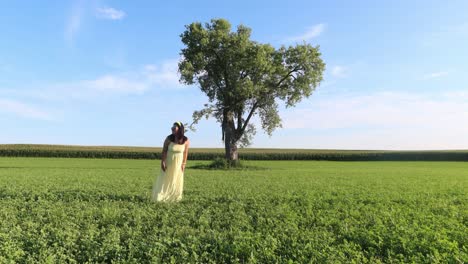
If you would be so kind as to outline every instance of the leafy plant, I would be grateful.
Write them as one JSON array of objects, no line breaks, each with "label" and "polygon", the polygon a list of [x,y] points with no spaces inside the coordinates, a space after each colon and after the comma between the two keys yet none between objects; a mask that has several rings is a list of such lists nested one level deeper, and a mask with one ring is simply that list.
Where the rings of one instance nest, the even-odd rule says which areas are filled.
[{"label": "leafy plant", "polygon": [[462,263],[468,261],[467,212],[468,164],[449,162],[349,162],[303,161],[243,161],[244,166],[264,168],[260,170],[224,170],[192,169],[197,166],[208,166],[211,162],[190,160],[185,173],[183,201],[176,203],[154,203],[150,201],[151,187],[159,172],[158,163],[152,160],[66,159],[38,158],[0,158],[0,263],[245,263]]}]

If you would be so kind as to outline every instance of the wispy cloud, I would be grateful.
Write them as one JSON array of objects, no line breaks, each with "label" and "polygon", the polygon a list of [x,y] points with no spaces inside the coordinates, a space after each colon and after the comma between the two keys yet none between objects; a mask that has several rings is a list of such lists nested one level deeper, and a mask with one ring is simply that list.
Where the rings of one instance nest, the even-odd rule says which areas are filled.
[{"label": "wispy cloud", "polygon": [[331,71],[331,75],[336,78],[343,78],[348,76],[349,72],[349,68],[345,66],[338,65],[333,67],[332,67]]},{"label": "wispy cloud", "polygon": [[124,11],[115,9],[111,7],[105,7],[103,8],[97,8],[96,11],[96,15],[98,18],[114,20],[119,20],[123,19],[126,15],[126,14]]},{"label": "wispy cloud", "polygon": [[286,111],[282,116],[284,129],[306,129],[315,136],[309,136],[318,142],[322,140],[328,144],[314,147],[364,149],[441,149],[468,148],[468,139],[464,139],[464,134],[468,133],[468,123],[463,121],[468,119],[468,94],[438,94],[426,95],[398,92],[380,92],[375,94],[343,97],[331,97],[314,103],[314,106]]},{"label": "wispy cloud", "polygon": [[35,88],[29,89],[19,89],[15,90],[0,89],[0,96],[7,96],[17,98],[24,98],[63,102],[71,100],[92,100],[116,96],[139,95],[143,95],[151,90],[168,89],[182,89],[186,86],[179,83],[178,66],[178,59],[174,59],[155,64],[151,64],[142,66],[132,71],[111,73],[98,76],[90,79],[80,80],[58,83],[35,85]]},{"label": "wispy cloud", "polygon": [[131,94],[133,93],[140,94],[149,89],[149,85],[144,80],[140,81],[124,77],[125,76],[111,75],[104,75],[94,80],[88,81],[83,81],[82,84],[86,87],[99,91],[108,91],[121,93],[127,93]]},{"label": "wispy cloud", "polygon": [[15,100],[5,99],[0,99],[0,112],[6,112],[11,113],[18,116],[26,118],[51,121],[54,119],[51,114],[36,107],[20,102]]},{"label": "wispy cloud", "polygon": [[[76,0],[73,5],[69,14],[66,19],[65,25],[64,36],[65,40],[70,44],[74,44],[73,43],[81,29],[85,19],[86,15],[92,8],[88,2],[81,0]],[[125,11],[120,10],[110,7],[104,7],[100,8],[95,8],[95,16],[100,19],[119,20],[123,19],[126,15]]]},{"label": "wispy cloud", "polygon": [[448,72],[446,71],[438,71],[440,72],[435,72],[427,74],[426,73],[423,77],[422,75],[422,80],[436,79],[444,77],[448,75]]},{"label": "wispy cloud", "polygon": [[68,43],[72,43],[80,29],[82,23],[83,11],[84,7],[83,6],[83,2],[81,1],[77,1],[79,2],[75,2],[74,6],[73,6],[70,14],[67,18],[64,35],[65,39]]},{"label": "wispy cloud", "polygon": [[317,37],[323,33],[326,27],[326,25],[322,23],[309,27],[305,32],[300,35],[286,38],[284,41],[288,43],[295,42],[300,42],[305,41],[307,42]]},{"label": "wispy cloud", "polygon": [[185,87],[185,86],[179,83],[178,68],[178,59],[174,59],[165,61],[159,64],[149,64],[142,67],[135,71],[122,73],[104,75],[93,80],[89,80],[81,82],[81,86],[89,88],[90,90],[114,93],[137,94],[142,94],[151,89],[177,89]]},{"label": "wispy cloud", "polygon": [[144,73],[149,82],[155,86],[161,88],[181,88],[186,87],[179,82],[178,65],[179,59],[174,59],[166,61],[159,65],[146,65],[144,68]]}]

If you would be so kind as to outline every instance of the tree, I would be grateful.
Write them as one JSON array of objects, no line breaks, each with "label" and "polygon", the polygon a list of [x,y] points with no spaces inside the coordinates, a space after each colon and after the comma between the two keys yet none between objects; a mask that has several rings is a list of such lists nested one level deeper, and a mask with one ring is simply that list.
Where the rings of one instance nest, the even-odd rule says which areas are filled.
[{"label": "tree", "polygon": [[284,101],[287,107],[293,107],[304,98],[308,98],[322,80],[322,76],[325,66],[320,56],[319,47],[305,43],[287,47],[282,46],[276,49],[269,44],[263,44],[250,40],[251,29],[243,25],[239,25],[236,32],[231,32],[231,25],[226,19],[212,19],[210,23],[202,24],[197,22],[185,26],[185,30],[180,36],[185,47],[181,51],[182,59],[179,63],[180,81],[185,84],[191,85],[197,83],[202,91],[208,96],[209,103],[201,110],[193,112],[193,126],[203,117],[214,117],[221,124],[222,132],[222,139],[225,144],[226,159],[232,163],[238,161],[238,145],[245,146],[249,145],[256,131],[255,126],[251,123],[251,119],[255,114],[260,117],[262,129],[270,136],[276,128],[281,127],[281,120],[278,113],[278,100]]}]

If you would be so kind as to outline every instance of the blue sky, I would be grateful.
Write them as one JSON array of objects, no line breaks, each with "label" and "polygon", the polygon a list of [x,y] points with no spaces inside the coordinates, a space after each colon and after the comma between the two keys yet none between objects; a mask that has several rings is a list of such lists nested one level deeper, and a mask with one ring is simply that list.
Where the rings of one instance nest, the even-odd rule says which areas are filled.
[{"label": "blue sky", "polygon": [[[252,39],[278,47],[303,42],[319,45],[327,67],[322,83],[311,96],[293,108],[281,108],[282,127],[269,137],[259,129],[251,147],[277,148],[378,149],[468,149],[468,34],[468,1],[230,1],[97,1],[1,1],[0,6],[0,123],[0,144],[16,143],[100,145],[160,146],[174,120],[190,123],[193,111],[202,108],[207,99],[196,86],[185,86],[178,83],[177,63],[182,45],[180,37],[185,25],[195,22],[207,22],[213,18],[226,18],[235,27],[241,23],[253,29]],[[222,147],[220,127],[214,120],[201,120],[195,132],[188,132],[193,147]]]}]

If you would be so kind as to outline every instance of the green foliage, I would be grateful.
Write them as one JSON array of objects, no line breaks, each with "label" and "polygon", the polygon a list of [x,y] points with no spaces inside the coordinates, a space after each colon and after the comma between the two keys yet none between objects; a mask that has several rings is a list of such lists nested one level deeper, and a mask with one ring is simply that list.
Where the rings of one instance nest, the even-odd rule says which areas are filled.
[{"label": "green foliage", "polygon": [[229,164],[227,160],[223,158],[219,157],[213,160],[209,166],[209,168],[216,169],[227,169],[229,166]]},{"label": "green foliage", "polygon": [[336,263],[462,263],[468,261],[468,199],[466,192],[468,185],[468,164],[448,162],[357,162],[352,163],[308,161],[243,161],[248,165],[269,168],[262,171],[242,170],[232,171],[191,169],[199,165],[209,165],[207,161],[189,161],[185,176],[183,201],[176,203],[153,203],[149,200],[152,184],[159,171],[159,162],[151,160],[112,160],[21,158],[0,158],[0,263]]},{"label": "green foliage", "polygon": [[263,169],[255,166],[248,166],[239,160],[225,160],[227,159],[220,157],[216,157],[211,163],[206,166],[207,165],[199,165],[191,168],[208,169],[229,170],[244,170],[242,169],[250,170],[254,170]]},{"label": "green foliage", "polygon": [[[468,151],[386,151],[330,150],[278,149],[260,149],[244,148],[239,150],[239,157],[243,160],[318,160],[341,161],[468,161]],[[75,158],[99,158],[122,159],[160,159],[162,148],[138,147],[97,147],[75,146],[49,145],[0,145],[0,156],[7,157],[52,157]],[[214,149],[190,148],[188,159],[193,160],[215,160],[213,159],[224,157],[223,149]]]},{"label": "green foliage", "polygon": [[281,120],[278,113],[277,100],[284,101],[287,107],[292,107],[305,98],[309,97],[315,88],[320,84],[325,67],[318,47],[305,43],[294,46],[275,48],[269,44],[262,44],[250,39],[252,29],[240,24],[235,32],[231,32],[231,24],[225,19],[214,19],[204,25],[198,22],[187,25],[185,31],[180,35],[184,47],[181,52],[183,60],[179,64],[179,71],[181,75],[181,82],[191,85],[198,84],[202,92],[207,95],[209,103],[205,105],[204,109],[194,112],[192,128],[202,118],[214,117],[222,126],[223,139],[229,144],[246,146],[250,144],[255,129],[250,122],[251,116],[260,115],[261,126],[270,136],[277,127],[281,127]]}]

